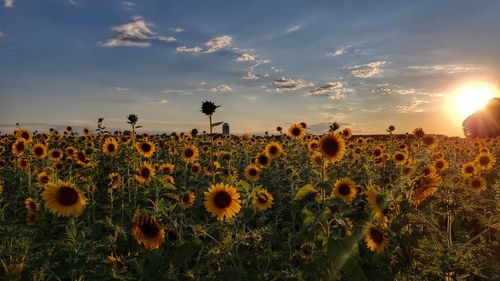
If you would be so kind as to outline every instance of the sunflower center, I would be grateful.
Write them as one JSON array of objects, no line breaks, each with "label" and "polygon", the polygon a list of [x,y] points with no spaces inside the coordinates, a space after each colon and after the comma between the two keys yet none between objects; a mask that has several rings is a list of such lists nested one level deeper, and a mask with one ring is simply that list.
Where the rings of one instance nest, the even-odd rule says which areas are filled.
[{"label": "sunflower center", "polygon": [[230,194],[224,191],[219,191],[214,197],[214,204],[219,208],[225,208],[231,205],[232,199]]},{"label": "sunflower center", "polygon": [[251,176],[256,176],[257,174],[257,170],[255,169],[251,169],[250,168],[249,173]]},{"label": "sunflower center", "polygon": [[404,159],[404,155],[403,154],[399,154],[399,153],[395,155],[395,159],[398,161],[403,161]]},{"label": "sunflower center", "polygon": [[332,138],[327,138],[322,144],[322,150],[328,155],[334,155],[338,153],[339,149],[339,145],[336,139]]},{"label": "sunflower center", "polygon": [[467,166],[465,170],[467,173],[473,173],[474,172],[474,168],[471,166]]},{"label": "sunflower center", "polygon": [[63,186],[59,188],[59,189],[56,196],[56,199],[59,204],[66,206],[71,206],[78,202],[79,198],[79,194],[78,193],[74,188],[67,186]]},{"label": "sunflower center", "polygon": [[21,137],[27,140],[28,140],[30,136],[29,133],[25,132],[22,132],[21,135]]},{"label": "sunflower center", "polygon": [[107,150],[110,152],[114,152],[115,151],[115,147],[114,144],[110,143],[109,145],[108,143]]},{"label": "sunflower center", "polygon": [[149,237],[156,237],[160,231],[156,224],[154,222],[148,221],[149,222],[144,222],[141,224],[140,224],[139,228],[143,234]]},{"label": "sunflower center", "polygon": [[52,153],[52,157],[55,158],[59,158],[60,156],[60,152],[59,151],[55,151]]},{"label": "sunflower center", "polygon": [[300,136],[301,132],[301,129],[299,128],[293,128],[291,132],[293,136]]},{"label": "sunflower center", "polygon": [[258,199],[257,199],[259,203],[264,204],[268,202],[268,198],[266,194],[262,193],[260,195],[259,193]]},{"label": "sunflower center", "polygon": [[340,194],[344,196],[349,195],[351,193],[351,189],[349,185],[347,184],[341,184],[338,188],[339,195]]},{"label": "sunflower center", "polygon": [[18,142],[16,145],[16,150],[19,151],[20,151],[24,150],[25,146],[24,142]]},{"label": "sunflower center", "polygon": [[490,161],[489,157],[484,156],[479,159],[479,163],[482,165],[487,165],[491,162]]},{"label": "sunflower center", "polygon": [[481,186],[481,181],[476,179],[477,180],[473,180],[471,183],[472,187],[477,189],[478,188],[482,187]]},{"label": "sunflower center", "polygon": [[371,229],[370,227],[370,236],[373,241],[377,244],[381,244],[383,242],[384,238],[383,233],[382,233],[376,229],[372,227]]},{"label": "sunflower center", "polygon": [[444,163],[442,162],[437,162],[436,165],[437,168],[440,169],[444,167]]},{"label": "sunflower center", "polygon": [[379,156],[380,156],[382,152],[380,152],[382,151],[378,149],[374,151],[374,155],[378,157]]},{"label": "sunflower center", "polygon": [[190,201],[190,197],[187,193],[186,195],[183,195],[182,200],[184,203],[189,203]]},{"label": "sunflower center", "polygon": [[269,149],[269,153],[272,155],[277,154],[278,150],[276,146],[271,146]]},{"label": "sunflower center", "polygon": [[190,158],[194,155],[194,151],[191,149],[186,149],[184,153],[184,154],[186,158]]},{"label": "sunflower center", "polygon": [[47,176],[42,176],[40,180],[41,182],[45,184],[49,182],[49,177]]},{"label": "sunflower center", "polygon": [[264,166],[265,165],[269,164],[268,163],[268,159],[269,160],[267,156],[263,155],[261,155],[260,157],[259,155],[258,162],[259,164]]},{"label": "sunflower center", "polygon": [[141,150],[145,152],[149,152],[151,149],[151,145],[148,143],[142,143],[141,146]]},{"label": "sunflower center", "polygon": [[144,167],[141,169],[141,173],[140,173],[143,178],[149,178],[149,177],[151,173],[152,172],[148,169],[150,168]]}]

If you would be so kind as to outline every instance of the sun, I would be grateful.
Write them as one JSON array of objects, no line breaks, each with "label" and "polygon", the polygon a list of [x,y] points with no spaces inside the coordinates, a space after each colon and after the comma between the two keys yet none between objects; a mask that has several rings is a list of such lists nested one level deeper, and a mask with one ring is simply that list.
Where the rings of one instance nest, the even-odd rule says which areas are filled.
[{"label": "sun", "polygon": [[454,112],[462,118],[464,118],[481,109],[487,104],[489,100],[495,97],[497,92],[496,87],[488,83],[480,82],[474,83],[468,83],[457,88],[456,93],[454,96],[451,106]]}]

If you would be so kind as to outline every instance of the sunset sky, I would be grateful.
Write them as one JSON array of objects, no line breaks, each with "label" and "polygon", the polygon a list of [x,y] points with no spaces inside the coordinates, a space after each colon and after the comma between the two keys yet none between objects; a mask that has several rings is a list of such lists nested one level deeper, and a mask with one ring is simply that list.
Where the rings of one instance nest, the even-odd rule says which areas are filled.
[{"label": "sunset sky", "polygon": [[212,100],[221,106],[213,120],[229,122],[233,133],[274,133],[276,126],[288,127],[291,123],[306,122],[314,133],[321,133],[334,121],[351,128],[354,134],[383,133],[390,124],[396,126],[396,133],[410,132],[416,127],[422,127],[426,132],[463,136],[460,127],[462,116],[450,114],[450,98],[462,84],[470,82],[486,82],[498,88],[500,76],[500,0],[410,1],[307,1],[281,0],[250,1],[72,0],[1,0],[0,15],[0,129],[1,133],[12,132],[16,122],[27,128],[41,130],[68,125],[76,127],[94,127],[98,117],[104,117],[107,128],[127,128],[126,115],[136,113],[144,132],[188,131],[193,128],[207,130],[207,118],[199,111],[202,100]]}]

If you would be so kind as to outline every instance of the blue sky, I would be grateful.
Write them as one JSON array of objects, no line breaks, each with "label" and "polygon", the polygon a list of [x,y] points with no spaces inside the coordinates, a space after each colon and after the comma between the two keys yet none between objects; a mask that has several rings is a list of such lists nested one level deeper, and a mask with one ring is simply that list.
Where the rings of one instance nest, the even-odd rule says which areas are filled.
[{"label": "blue sky", "polygon": [[144,131],[155,132],[187,131],[193,128],[206,131],[206,118],[199,110],[202,100],[211,100],[221,105],[214,119],[229,122],[234,133],[260,133],[303,121],[309,124],[313,132],[323,132],[334,120],[350,128],[356,133],[384,133],[389,124],[395,125],[398,132],[407,132],[422,126],[427,132],[461,136],[460,121],[444,112],[446,98],[460,84],[470,81],[486,81],[498,86],[500,78],[500,1],[434,1],[191,1],[38,0],[2,0],[0,11],[0,131],[10,132],[17,121],[27,128],[42,130],[69,125],[80,127],[94,127],[98,117],[103,117],[108,128],[126,128],[126,116],[132,112],[138,115]]}]

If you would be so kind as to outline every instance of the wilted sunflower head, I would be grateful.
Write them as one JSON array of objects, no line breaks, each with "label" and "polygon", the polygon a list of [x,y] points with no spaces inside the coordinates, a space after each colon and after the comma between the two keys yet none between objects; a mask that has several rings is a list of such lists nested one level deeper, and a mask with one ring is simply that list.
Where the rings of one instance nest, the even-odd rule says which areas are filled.
[{"label": "wilted sunflower head", "polygon": [[364,239],[367,246],[370,250],[374,252],[379,253],[383,251],[384,247],[387,243],[387,238],[383,231],[371,223],[366,225],[364,233]]},{"label": "wilted sunflower head", "polygon": [[214,111],[221,105],[216,105],[211,101],[204,101],[202,102],[201,111],[208,116],[212,115],[216,112]]},{"label": "wilted sunflower head", "polygon": [[132,234],[136,240],[139,244],[143,244],[147,249],[152,250],[158,249],[160,245],[164,243],[165,239],[165,233],[163,228],[156,218],[156,217],[139,211],[138,209],[134,215],[132,222]]},{"label": "wilted sunflower head", "polygon": [[132,124],[136,124],[138,120],[138,116],[135,114],[131,114],[127,116],[127,119],[130,120],[126,123]]},{"label": "wilted sunflower head", "polygon": [[265,189],[261,189],[256,192],[253,202],[253,205],[260,211],[264,211],[270,208],[271,208],[274,199],[272,195]]}]

